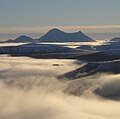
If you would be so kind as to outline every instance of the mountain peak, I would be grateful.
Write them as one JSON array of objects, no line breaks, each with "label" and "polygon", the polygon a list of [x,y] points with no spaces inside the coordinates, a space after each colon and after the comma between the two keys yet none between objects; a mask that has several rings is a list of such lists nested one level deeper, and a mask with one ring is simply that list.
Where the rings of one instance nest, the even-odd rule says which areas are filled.
[{"label": "mountain peak", "polygon": [[22,35],[18,37],[14,40],[12,41],[16,43],[21,42],[25,42],[23,43],[28,42],[33,42],[33,39],[27,36],[23,35]]},{"label": "mountain peak", "polygon": [[18,37],[15,39],[22,38],[31,38],[25,35],[22,35]]},{"label": "mountain peak", "polygon": [[62,32],[62,33],[64,32],[59,29],[55,28],[52,29],[47,32],[50,33],[58,33]]},{"label": "mountain peak", "polygon": [[83,32],[81,31],[76,32],[78,33],[82,33],[83,35]]},{"label": "mountain peak", "polygon": [[78,31],[71,34],[76,34],[80,35],[81,34],[85,34],[81,31]]},{"label": "mountain peak", "polygon": [[65,32],[57,28],[54,28],[50,30],[49,29],[48,33],[54,32],[55,33],[60,32],[64,33],[68,34],[66,33],[71,34],[75,34],[73,33],[78,34],[83,34],[83,32],[81,31],[76,32],[72,33]]},{"label": "mountain peak", "polygon": [[94,40],[87,36],[83,33],[80,31],[72,33],[67,33],[56,28],[55,28],[53,29],[52,29],[45,34],[45,35],[38,39],[36,40],[39,42],[94,42]]},{"label": "mountain peak", "polygon": [[62,31],[58,29],[58,28],[54,28],[49,31]]}]

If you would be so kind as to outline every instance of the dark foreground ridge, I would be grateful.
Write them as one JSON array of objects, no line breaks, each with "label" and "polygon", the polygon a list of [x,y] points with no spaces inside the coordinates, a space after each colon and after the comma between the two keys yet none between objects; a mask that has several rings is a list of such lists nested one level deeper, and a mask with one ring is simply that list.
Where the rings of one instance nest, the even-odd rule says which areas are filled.
[{"label": "dark foreground ridge", "polygon": [[101,63],[89,63],[83,66],[82,67],[77,69],[64,74],[58,77],[60,79],[67,79],[72,80],[77,79],[83,77],[89,76],[97,73],[108,73],[119,74],[120,72],[120,61],[112,61],[114,62],[109,62],[103,63],[105,62]]}]

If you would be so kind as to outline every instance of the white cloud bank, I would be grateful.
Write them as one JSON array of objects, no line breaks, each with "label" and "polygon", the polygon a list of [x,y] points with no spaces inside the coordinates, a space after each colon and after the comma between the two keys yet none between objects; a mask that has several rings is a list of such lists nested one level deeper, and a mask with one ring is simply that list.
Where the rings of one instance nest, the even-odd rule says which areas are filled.
[{"label": "white cloud bank", "polygon": [[[77,83],[77,79],[76,81],[68,82],[60,82],[60,81],[56,79],[56,76],[74,69],[78,67],[74,60],[43,60],[26,58],[22,58],[0,57],[0,119],[119,119],[120,117],[120,102],[118,101],[112,101],[108,100],[100,99],[97,97],[92,97],[92,94],[88,99],[86,96],[80,97],[74,96],[67,94],[63,93],[63,91],[69,83],[75,83],[81,84],[81,78]],[[102,76],[96,79],[92,79],[93,82],[99,82],[100,86],[105,85],[118,79],[120,75],[107,76],[106,74],[106,76]],[[86,84],[84,81],[83,89],[87,84],[91,85],[90,81],[91,81],[91,79],[87,79],[86,80]],[[59,64],[59,66],[53,66],[53,64]]]}]

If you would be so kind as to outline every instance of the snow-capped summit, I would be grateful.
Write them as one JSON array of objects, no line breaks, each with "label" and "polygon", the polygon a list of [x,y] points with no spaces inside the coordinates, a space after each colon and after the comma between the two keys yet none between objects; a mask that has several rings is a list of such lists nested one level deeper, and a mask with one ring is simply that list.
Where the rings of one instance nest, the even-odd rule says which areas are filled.
[{"label": "snow-capped summit", "polygon": [[49,33],[47,33],[43,36],[40,38],[36,40],[39,42],[94,42],[94,40],[90,38],[81,32],[81,31],[73,33],[67,33],[58,29],[54,28],[56,29],[53,29],[49,31],[47,32]]}]

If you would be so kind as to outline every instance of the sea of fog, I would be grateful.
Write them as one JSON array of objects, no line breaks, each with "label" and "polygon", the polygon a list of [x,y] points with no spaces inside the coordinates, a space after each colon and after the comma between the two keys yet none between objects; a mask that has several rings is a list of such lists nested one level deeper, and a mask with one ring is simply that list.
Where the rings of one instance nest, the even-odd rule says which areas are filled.
[{"label": "sea of fog", "polygon": [[110,100],[102,97],[92,92],[97,88],[101,88],[103,92],[106,92],[120,90],[120,75],[113,75],[107,74],[97,75],[70,81],[66,80],[60,80],[56,77],[58,76],[82,66],[83,64],[82,62],[74,60],[68,60],[46,59],[35,59],[24,57],[13,57],[1,56],[0,59],[0,119],[120,119],[120,104],[119,100]]}]

